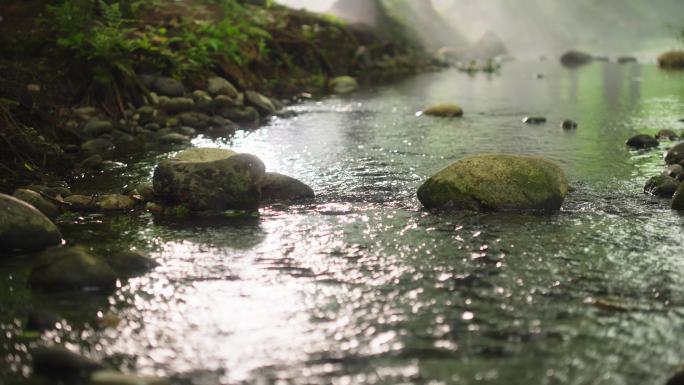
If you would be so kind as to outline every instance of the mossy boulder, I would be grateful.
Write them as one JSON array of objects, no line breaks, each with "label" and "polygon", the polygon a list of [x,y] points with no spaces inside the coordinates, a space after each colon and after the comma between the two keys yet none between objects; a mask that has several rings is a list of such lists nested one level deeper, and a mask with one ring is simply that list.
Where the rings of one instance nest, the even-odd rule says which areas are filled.
[{"label": "mossy boulder", "polygon": [[5,250],[22,250],[27,251],[44,249],[43,248],[60,244],[62,240],[62,236],[60,232],[53,222],[33,206],[21,200],[4,194],[0,194],[0,249]]},{"label": "mossy boulder", "polygon": [[658,175],[649,179],[646,183],[644,187],[644,192],[650,195],[667,198],[672,197],[675,192],[680,184],[680,181],[671,176],[667,175]]},{"label": "mossy boulder", "polygon": [[548,160],[538,157],[502,154],[472,156],[459,160],[436,174],[423,184],[418,191],[418,198],[427,209],[447,206],[459,209],[481,211],[518,210],[559,210],[568,190],[568,183],[565,175],[558,165]]},{"label": "mossy boulder", "polygon": [[81,247],[60,247],[47,250],[40,256],[39,263],[31,272],[29,279],[29,285],[35,289],[48,291],[57,290],[106,289],[111,289],[115,287],[117,278],[115,273],[107,262],[100,257],[92,255]]},{"label": "mossy boulder", "polygon": [[171,205],[183,205],[191,211],[257,210],[261,200],[261,182],[264,176],[265,168],[263,162],[254,155],[246,154],[237,154],[223,159],[204,161],[187,161],[172,159],[161,162],[155,170],[153,180],[155,194],[163,203]]},{"label": "mossy boulder", "polygon": [[265,174],[265,176],[262,182],[262,199],[267,202],[293,201],[297,200],[314,198],[315,196],[313,189],[304,183],[294,178],[278,173],[270,172]]},{"label": "mossy boulder", "polygon": [[238,96],[238,92],[236,88],[227,80],[221,77],[212,77],[207,80],[207,91],[210,95],[214,96],[223,95],[230,97],[232,100]]},{"label": "mossy boulder", "polygon": [[679,50],[675,50],[666,52],[658,56],[657,60],[660,67],[665,69],[669,69],[684,70],[684,51]]},{"label": "mossy boulder", "polygon": [[192,148],[180,152],[173,157],[171,160],[187,162],[207,162],[225,159],[238,154],[232,150],[217,148]]},{"label": "mossy boulder", "polygon": [[13,194],[14,197],[28,203],[37,209],[49,218],[54,218],[58,216],[60,212],[58,207],[56,205],[45,198],[39,193],[35,191],[27,189],[16,189]]},{"label": "mossy boulder", "polygon": [[459,117],[463,116],[463,109],[459,105],[451,103],[444,103],[431,106],[423,110],[422,115],[441,117]]},{"label": "mossy boulder", "polygon": [[358,82],[353,77],[349,76],[341,76],[332,79],[329,81],[328,86],[331,92],[335,94],[347,94],[356,91],[359,87]]}]

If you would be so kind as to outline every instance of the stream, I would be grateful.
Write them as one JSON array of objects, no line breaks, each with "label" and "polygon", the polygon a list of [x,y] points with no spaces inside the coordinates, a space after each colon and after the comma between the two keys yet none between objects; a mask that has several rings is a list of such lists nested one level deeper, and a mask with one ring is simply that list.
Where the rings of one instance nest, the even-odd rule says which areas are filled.
[{"label": "stream", "polygon": [[[638,153],[623,145],[632,134],[684,129],[684,76],[659,70],[652,64],[595,63],[572,71],[554,62],[520,62],[506,63],[498,75],[470,75],[454,70],[419,75],[388,85],[371,87],[349,96],[313,100],[292,107],[294,118],[275,118],[259,130],[241,131],[232,139],[195,138],[194,146],[221,147],[259,155],[268,169],[296,177],[313,187],[318,198],[300,205],[275,205],[262,209],[260,217],[217,220],[178,220],[154,218],[151,214],[64,216],[57,222],[68,242],[88,246],[105,256],[111,248],[131,245],[148,254],[161,265],[146,275],[123,282],[115,293],[39,294],[25,288],[32,261],[27,256],[0,261],[0,337],[0,383],[25,384],[31,368],[27,352],[36,344],[61,343],[89,357],[100,359],[121,370],[170,377],[176,384],[201,385],[234,384],[536,384],[663,384],[684,362],[684,216],[669,209],[669,202],[642,193],[644,181],[662,171],[662,151],[672,144],[663,141],[659,150]],[[558,213],[480,213],[423,210],[415,195],[418,185],[442,168],[467,155],[498,152],[540,155],[560,163],[574,188]],[[150,178],[155,164],[174,153],[165,153],[82,181],[71,190],[87,192],[120,191],[124,185]],[[25,335],[22,325],[30,307],[56,312],[67,320],[61,328],[38,337]],[[430,104],[454,101],[465,109],[462,119],[419,117],[415,113]],[[97,315],[114,314],[121,321],[114,327],[97,326]],[[547,125],[525,125],[520,121],[529,114],[548,117]],[[573,118],[580,124],[577,130],[562,131],[560,121]]]}]

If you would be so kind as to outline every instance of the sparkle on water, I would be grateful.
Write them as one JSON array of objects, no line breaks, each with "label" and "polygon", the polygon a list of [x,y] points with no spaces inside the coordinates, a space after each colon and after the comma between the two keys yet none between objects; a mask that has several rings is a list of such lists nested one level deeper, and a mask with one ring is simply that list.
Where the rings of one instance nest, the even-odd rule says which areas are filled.
[{"label": "sparkle on water", "polygon": [[[229,148],[258,155],[270,170],[285,173],[309,183],[318,194],[315,201],[296,206],[263,208],[260,219],[233,219],[220,222],[159,220],[147,215],[69,217],[60,221],[68,242],[88,245],[100,252],[131,244],[150,253],[161,265],[147,275],[127,281],[114,294],[40,295],[25,289],[30,257],[0,261],[7,274],[0,279],[2,302],[0,349],[8,383],[20,383],[30,372],[27,352],[35,343],[62,342],[87,356],[103,359],[122,370],[167,376],[182,384],[442,384],[661,384],[684,360],[684,288],[682,251],[684,218],[668,209],[668,202],[642,195],[643,182],[661,169],[660,151],[634,152],[624,147],[624,140],[635,133],[684,128],[684,84],[682,76],[659,71],[652,65],[601,63],[571,71],[550,63],[509,63],[498,76],[470,76],[454,71],[423,75],[342,98],[333,97],[292,107],[295,118],[277,119],[255,131],[242,131],[232,140],[197,139],[194,145]],[[439,169],[468,154],[495,152],[538,154],[559,162],[566,171],[574,188],[560,212],[554,214],[429,212],[422,210],[414,194],[420,183]],[[65,325],[35,341],[23,334],[23,319],[31,306],[47,309],[66,317]],[[95,191],[149,177],[158,156],[88,182]],[[417,117],[415,113],[431,103],[455,101],[467,112],[461,120]],[[117,316],[120,321],[115,327],[97,326],[97,313]],[[520,120],[529,114],[548,117],[546,125],[526,126]],[[571,118],[579,122],[578,130],[562,131],[560,121]]]}]

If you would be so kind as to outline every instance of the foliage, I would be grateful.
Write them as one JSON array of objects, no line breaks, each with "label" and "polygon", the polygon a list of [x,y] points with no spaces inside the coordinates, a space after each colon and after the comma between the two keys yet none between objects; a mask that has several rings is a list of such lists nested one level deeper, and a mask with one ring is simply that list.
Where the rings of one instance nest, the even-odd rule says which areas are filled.
[{"label": "foliage", "polygon": [[76,58],[89,64],[94,80],[102,84],[109,84],[118,75],[132,76],[139,67],[155,72],[162,72],[178,76],[188,71],[197,71],[211,67],[219,56],[224,56],[238,64],[243,64],[247,61],[265,53],[266,42],[270,37],[246,9],[235,0],[203,0],[208,4],[218,5],[222,13],[220,20],[214,22],[182,19],[177,27],[170,29],[160,25],[151,25],[139,19],[136,14],[154,8],[163,8],[164,0],[146,1],[119,1],[65,0],[57,5],[48,6],[49,21],[55,28],[57,45],[73,53]]}]

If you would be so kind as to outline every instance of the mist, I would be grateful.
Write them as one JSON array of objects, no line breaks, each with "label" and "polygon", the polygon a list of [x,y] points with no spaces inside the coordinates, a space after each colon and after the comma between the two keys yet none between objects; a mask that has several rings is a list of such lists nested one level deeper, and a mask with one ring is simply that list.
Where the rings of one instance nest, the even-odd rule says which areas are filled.
[{"label": "mist", "polygon": [[[445,46],[461,51],[473,49],[483,37],[500,39],[511,55],[535,55],[554,54],[570,49],[582,49],[600,55],[636,54],[643,51],[655,50],[678,45],[681,32],[679,27],[684,18],[684,6],[680,0],[571,0],[416,0],[405,2],[389,0],[375,1],[401,20],[410,21],[410,25],[420,37],[426,47],[436,49]],[[368,22],[367,9],[373,0],[279,0],[286,5],[318,12],[332,12],[352,21]],[[360,4],[358,14],[349,13],[352,3]],[[410,7],[400,6],[401,3],[408,3]]]}]

